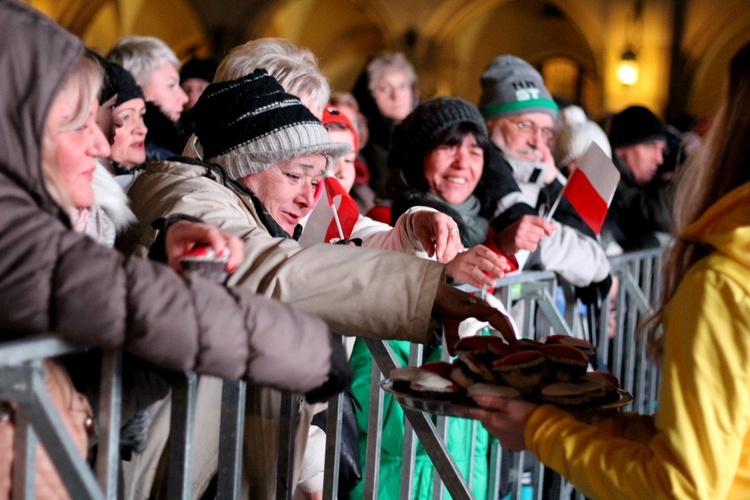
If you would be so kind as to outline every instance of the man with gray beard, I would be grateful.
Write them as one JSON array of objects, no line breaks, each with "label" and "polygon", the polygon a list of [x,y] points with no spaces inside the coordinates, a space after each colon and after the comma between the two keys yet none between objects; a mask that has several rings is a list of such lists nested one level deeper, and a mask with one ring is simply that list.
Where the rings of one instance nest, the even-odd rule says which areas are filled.
[{"label": "man with gray beard", "polygon": [[[558,108],[542,81],[541,75],[525,61],[514,56],[506,55],[495,58],[484,72],[481,79],[482,92],[478,106],[485,119],[491,140],[497,147],[489,157],[488,167],[496,177],[491,194],[497,206],[491,226],[500,235],[509,235],[505,242],[497,241],[503,250],[512,254],[523,248],[518,242],[522,233],[541,235],[523,268],[552,270],[569,283],[578,288],[580,298],[587,302],[607,294],[611,283],[609,262],[594,234],[579,217],[564,198],[554,215],[555,227],[549,230],[543,217],[562,190],[564,179],[555,166],[550,147],[554,137]],[[514,231],[508,229],[514,225],[518,230]],[[526,232],[520,230],[525,224]]]}]

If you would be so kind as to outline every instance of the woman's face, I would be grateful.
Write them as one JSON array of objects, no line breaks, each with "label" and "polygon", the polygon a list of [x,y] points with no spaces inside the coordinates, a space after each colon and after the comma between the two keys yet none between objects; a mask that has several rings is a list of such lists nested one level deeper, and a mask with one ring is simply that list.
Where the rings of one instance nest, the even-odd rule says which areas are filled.
[{"label": "woman's face", "polygon": [[115,132],[112,147],[111,159],[126,167],[131,168],[144,162],[146,158],[145,147],[145,139],[147,131],[143,118],[146,110],[145,101],[140,98],[135,98],[121,104],[114,109],[113,115]]},{"label": "woman's face", "polygon": [[110,156],[110,148],[106,138],[96,122],[96,112],[99,104],[95,95],[92,99],[84,120],[76,125],[71,125],[78,103],[80,93],[65,90],[59,93],[52,104],[47,118],[44,145],[44,159],[55,171],[61,181],[61,185],[77,208],[90,207],[94,199],[94,193],[91,185],[96,167],[95,158],[100,157],[105,158]]},{"label": "woman's face", "polygon": [[397,70],[391,70],[383,73],[376,83],[376,85],[373,91],[373,96],[379,109],[382,114],[398,123],[402,121],[412,111],[414,102],[414,93],[412,87],[412,83],[404,72]]},{"label": "woman's face", "polygon": [[429,186],[429,192],[438,196],[449,203],[458,204],[467,200],[474,191],[482,174],[484,161],[484,151],[477,143],[474,134],[467,134],[460,144],[453,146],[441,145],[426,155],[423,162],[423,171]]},{"label": "woman's face", "polygon": [[248,175],[239,181],[252,191],[260,200],[273,219],[289,234],[293,236],[295,228],[302,218],[311,212],[315,204],[315,196],[325,175],[326,163],[325,156],[316,154],[295,158],[279,164],[274,165],[261,172]]},{"label": "woman's face", "polygon": [[356,174],[354,162],[357,154],[354,150],[354,137],[351,131],[347,130],[330,130],[329,133],[332,142],[344,143],[350,145],[350,151],[341,157],[335,162],[331,166],[330,170],[332,175],[337,178],[347,192],[351,191],[354,184]]},{"label": "woman's face", "polygon": [[167,116],[171,121],[176,123],[179,119],[183,111],[183,105],[188,101],[188,97],[180,86],[179,75],[176,69],[172,63],[168,61],[164,61],[161,65],[156,68],[151,75],[147,84],[143,85],[142,89],[146,100],[152,102],[159,107],[163,114]]}]

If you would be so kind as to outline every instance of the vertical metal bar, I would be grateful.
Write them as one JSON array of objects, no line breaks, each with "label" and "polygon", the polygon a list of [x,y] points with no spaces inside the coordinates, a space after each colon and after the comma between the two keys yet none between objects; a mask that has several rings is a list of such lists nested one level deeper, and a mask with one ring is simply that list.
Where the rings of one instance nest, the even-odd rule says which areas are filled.
[{"label": "vertical metal bar", "polygon": [[246,382],[241,380],[224,380],[222,388],[222,398],[217,479],[217,498],[221,500],[238,498],[240,494],[241,483],[242,451],[246,398]]},{"label": "vertical metal bar", "polygon": [[[448,439],[448,426],[449,418],[444,416],[437,416],[435,426],[437,436],[442,439],[442,444],[444,445],[447,453]],[[442,500],[444,491],[443,483],[439,474],[433,474],[433,487],[432,496],[434,500]]]},{"label": "vertical metal bar", "polygon": [[339,491],[338,493],[340,462],[341,438],[341,432],[343,412],[343,397],[350,397],[342,392],[328,402],[326,429],[326,434],[325,475],[323,494],[323,498],[334,500],[338,499]]},{"label": "vertical metal bar", "polygon": [[476,464],[475,464],[479,422],[477,421],[471,421],[470,444],[469,466],[467,475],[469,483],[469,487],[473,492],[474,483],[474,479]]},{"label": "vertical metal bar", "polygon": [[20,412],[15,412],[15,443],[14,448],[15,458],[14,463],[20,466],[13,466],[13,500],[18,500],[35,498],[36,461],[37,439],[33,429],[28,419]]},{"label": "vertical metal bar", "polygon": [[30,390],[31,398],[19,400],[17,413],[23,414],[30,422],[57,469],[71,497],[85,499],[102,499],[103,495],[90,468],[76,448],[63,423],[51,399],[46,390],[43,374],[41,368],[27,366],[26,375],[27,386]]},{"label": "vertical metal bar", "polygon": [[378,496],[378,488],[380,465],[380,460],[382,429],[383,392],[380,388],[379,383],[384,378],[378,364],[373,359],[371,370],[371,380],[367,434],[366,459],[366,464],[364,478],[364,499],[369,500],[375,500]]},{"label": "vertical metal bar", "polygon": [[[417,441],[416,436],[409,420],[404,415],[404,431],[402,445],[402,455],[399,500],[407,500],[412,497],[414,473],[415,469],[416,451]],[[422,345],[418,344],[410,344],[408,366],[419,366],[424,362],[423,358],[424,350]]]},{"label": "vertical metal bar", "polygon": [[122,351],[105,351],[102,355],[102,371],[99,409],[100,413],[98,417],[100,434],[98,454],[96,464],[96,470],[98,481],[107,499],[113,500],[117,498],[118,488],[119,446],[122,392]]},{"label": "vertical metal bar", "polygon": [[172,388],[171,431],[170,430],[169,449],[170,465],[168,475],[167,494],[169,499],[189,499],[191,491],[192,459],[192,438],[195,422],[195,407],[197,383],[197,377],[194,371],[176,375]]},{"label": "vertical metal bar", "polygon": [[500,447],[498,443],[490,442],[488,477],[488,493],[487,498],[490,500],[494,500],[498,498],[501,481],[501,458]]},{"label": "vertical metal bar", "polygon": [[299,395],[282,391],[281,402],[279,433],[278,460],[277,489],[276,499],[292,500],[294,487],[293,480],[293,476],[296,430],[297,426],[298,408]]}]

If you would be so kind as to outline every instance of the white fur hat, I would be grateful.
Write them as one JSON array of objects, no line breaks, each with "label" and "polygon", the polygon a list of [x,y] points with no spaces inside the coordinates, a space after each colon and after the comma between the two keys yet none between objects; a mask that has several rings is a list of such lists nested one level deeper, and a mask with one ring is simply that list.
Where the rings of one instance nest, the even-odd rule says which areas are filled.
[{"label": "white fur hat", "polygon": [[587,118],[583,109],[578,106],[572,105],[561,110],[562,125],[556,137],[556,144],[554,152],[554,159],[558,167],[564,167],[568,164],[582,155],[592,141],[596,143],[610,159],[611,157],[611,147],[605,132],[595,123]]}]

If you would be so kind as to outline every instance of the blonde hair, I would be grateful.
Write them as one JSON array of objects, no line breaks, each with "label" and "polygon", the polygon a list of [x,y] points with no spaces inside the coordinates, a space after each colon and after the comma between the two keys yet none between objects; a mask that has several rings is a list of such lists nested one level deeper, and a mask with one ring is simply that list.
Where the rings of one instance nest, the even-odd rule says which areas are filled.
[{"label": "blonde hair", "polygon": [[330,85],[319,69],[317,59],[311,51],[300,48],[286,40],[278,38],[263,38],[247,42],[231,50],[221,62],[214,78],[214,82],[223,82],[237,79],[249,75],[257,69],[264,69],[279,82],[286,92],[295,95],[304,101],[308,98],[314,101],[319,109],[323,109],[327,103],[330,95]]},{"label": "blonde hair", "polygon": [[[87,120],[91,110],[91,104],[98,95],[103,81],[103,70],[101,66],[89,57],[83,56],[75,65],[70,73],[59,88],[52,105],[65,93],[69,101],[74,104],[73,111],[64,123],[55,132],[73,130],[83,125]],[[48,124],[46,122],[42,143],[42,171],[47,191],[53,200],[69,213],[76,209],[60,178],[58,167],[55,160],[55,151],[51,139],[51,131]]]},{"label": "blonde hair", "polygon": [[695,221],[713,204],[732,190],[750,181],[750,146],[746,140],[750,135],[750,42],[737,52],[730,63],[727,89],[704,146],[693,154],[675,178],[676,190],[673,208],[673,227],[672,234],[674,243],[667,253],[663,270],[663,290],[657,311],[646,323],[644,330],[649,337],[649,345],[651,352],[657,355],[661,353],[661,336],[660,327],[663,321],[664,307],[674,296],[681,281],[691,267],[712,250],[702,243],[687,240],[681,236],[684,229]]}]

